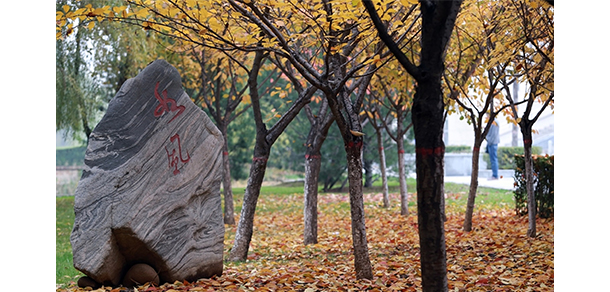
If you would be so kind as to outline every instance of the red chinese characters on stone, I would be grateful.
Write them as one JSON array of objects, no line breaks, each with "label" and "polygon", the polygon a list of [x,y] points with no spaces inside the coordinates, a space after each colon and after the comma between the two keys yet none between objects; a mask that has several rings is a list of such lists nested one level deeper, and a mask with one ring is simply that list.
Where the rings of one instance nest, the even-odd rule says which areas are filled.
[{"label": "red chinese characters on stone", "polygon": [[[169,139],[172,144],[177,144],[177,152],[175,147],[171,148],[171,152],[165,145],[165,148],[167,155],[170,169],[174,169],[172,174],[176,175],[180,173],[178,167],[180,163],[185,164],[190,160],[190,156],[188,152],[186,152],[186,158],[183,157],[183,153],[181,148],[180,135],[176,134]],[[177,141],[177,143],[173,142]]]},{"label": "red chinese characters on stone", "polygon": [[155,98],[161,103],[155,108],[154,115],[156,117],[160,117],[166,112],[173,112],[178,111],[174,116],[168,123],[168,124],[181,114],[182,114],[186,107],[182,105],[178,106],[177,105],[175,100],[167,97],[167,90],[163,90],[160,95],[158,91],[159,82],[157,82],[154,90]]}]

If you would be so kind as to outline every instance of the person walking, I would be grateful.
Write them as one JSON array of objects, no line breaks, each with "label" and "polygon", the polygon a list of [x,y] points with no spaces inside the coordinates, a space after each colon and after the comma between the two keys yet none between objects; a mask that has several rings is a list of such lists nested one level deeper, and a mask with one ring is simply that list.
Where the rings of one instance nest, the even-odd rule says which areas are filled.
[{"label": "person walking", "polygon": [[496,120],[494,119],[487,134],[485,138],[487,142],[486,151],[489,155],[491,165],[492,173],[492,177],[488,180],[495,180],[499,179],[498,172],[498,158],[497,153],[498,145],[500,141],[499,136],[499,126]]}]

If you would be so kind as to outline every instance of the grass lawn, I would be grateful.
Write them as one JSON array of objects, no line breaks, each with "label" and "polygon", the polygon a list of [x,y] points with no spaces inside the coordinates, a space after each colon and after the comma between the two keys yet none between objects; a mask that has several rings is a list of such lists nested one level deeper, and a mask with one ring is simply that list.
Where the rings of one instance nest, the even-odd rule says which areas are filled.
[{"label": "grass lawn", "polygon": [[[319,193],[319,245],[302,246],[303,183],[289,183],[276,186],[262,187],[257,207],[253,237],[247,263],[226,262],[222,278],[202,282],[212,288],[217,283],[239,284],[243,290],[256,290],[268,278],[268,274],[285,275],[285,282],[290,278],[292,289],[303,291],[314,284],[306,276],[314,274],[315,266],[333,266],[325,271],[329,277],[325,283],[337,283],[358,289],[359,282],[354,280],[351,253],[351,238],[348,194],[344,192]],[[514,239],[514,248],[525,248],[523,244],[527,219],[514,216],[514,199],[511,191],[479,187],[473,222],[474,230],[469,234],[463,234],[460,229],[468,193],[468,186],[450,183],[445,186],[448,221],[446,225],[449,279],[451,288],[470,289],[482,283],[509,285],[514,288],[534,284],[552,288],[553,220],[540,222],[541,236],[540,251],[535,252],[527,251],[527,258],[515,258],[498,266],[499,271],[476,267],[477,263],[489,258],[499,247],[493,243],[508,240],[488,237],[507,236]],[[390,181],[391,209],[381,209],[381,187],[378,181],[372,188],[365,189],[365,207],[370,253],[377,281],[366,285],[385,287],[422,287],[419,279],[416,205],[414,178],[408,181],[410,216],[401,218],[397,181]],[[74,219],[73,208],[73,197],[58,197],[56,201],[57,231],[56,254],[57,259],[56,282],[60,290],[77,291],[74,283],[82,274],[73,268],[69,238]],[[545,256],[545,266],[540,268],[536,282],[529,283],[527,279],[514,280],[513,272],[527,273],[516,268],[521,260],[530,260],[530,256]],[[225,239],[225,257],[231,248],[236,226],[226,226]],[[238,218],[243,198],[244,188],[233,188],[236,212]],[[331,291],[318,281],[313,292],[319,289]],[[511,232],[503,230],[502,223],[511,227]],[[499,272],[494,278],[486,275],[492,272]],[[274,280],[273,285],[279,285],[282,281]],[[512,250],[506,253],[519,253]]]},{"label": "grass lawn", "polygon": [[75,281],[83,274],[73,268],[72,251],[70,241],[70,236],[74,221],[74,213],[73,209],[74,203],[74,197],[70,196],[68,197],[57,197],[56,200],[56,284],[67,283],[71,281]]}]

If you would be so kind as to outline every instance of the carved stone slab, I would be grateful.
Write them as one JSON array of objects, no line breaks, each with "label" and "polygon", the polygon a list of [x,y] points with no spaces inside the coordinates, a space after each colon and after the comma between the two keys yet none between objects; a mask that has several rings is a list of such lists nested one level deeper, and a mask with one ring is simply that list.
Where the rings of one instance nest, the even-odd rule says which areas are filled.
[{"label": "carved stone slab", "polygon": [[75,221],[71,237],[75,268],[81,271],[97,283],[118,286],[129,268],[137,264],[146,264],[155,269],[162,283],[203,278],[222,274],[224,228],[221,207],[220,186],[222,170],[222,135],[203,111],[196,106],[182,89],[181,78],[177,70],[163,59],[149,64],[137,77],[127,80],[109,104],[107,112],[91,134],[85,157],[85,168],[75,194]]}]

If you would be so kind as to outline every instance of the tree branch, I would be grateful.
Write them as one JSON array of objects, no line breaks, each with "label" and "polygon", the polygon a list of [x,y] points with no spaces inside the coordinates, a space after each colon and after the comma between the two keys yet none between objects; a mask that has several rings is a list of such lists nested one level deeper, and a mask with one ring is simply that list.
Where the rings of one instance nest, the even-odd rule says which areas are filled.
[{"label": "tree branch", "polygon": [[421,78],[421,74],[419,68],[412,63],[400,49],[388,33],[387,29],[381,20],[371,0],[363,0],[364,5],[374,24],[378,32],[380,39],[385,43],[388,48],[394,55],[401,64],[407,71],[407,72],[417,80]]}]

